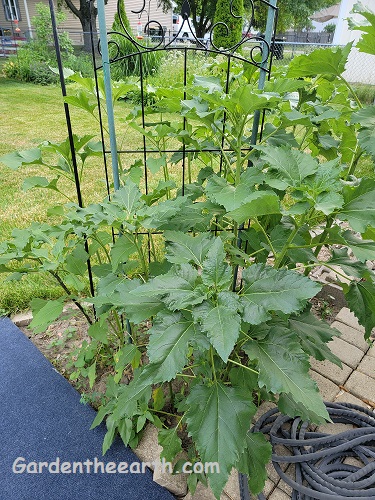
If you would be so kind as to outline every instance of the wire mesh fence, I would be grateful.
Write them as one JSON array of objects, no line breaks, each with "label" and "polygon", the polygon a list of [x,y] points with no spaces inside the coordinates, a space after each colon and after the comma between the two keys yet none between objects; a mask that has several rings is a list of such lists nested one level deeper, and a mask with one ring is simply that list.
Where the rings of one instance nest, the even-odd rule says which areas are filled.
[{"label": "wire mesh fence", "polygon": [[[303,54],[308,54],[319,48],[328,49],[338,47],[331,44],[332,34],[323,32],[299,33],[301,34],[287,33],[277,35],[272,46],[274,67],[285,65],[296,56]],[[375,57],[360,52],[353,46],[347,65],[347,69],[344,76],[349,82],[375,86]],[[19,47],[36,36],[32,30],[25,33],[15,33],[13,25],[0,28],[0,56],[7,56],[16,54]],[[170,42],[175,46],[193,47],[196,43],[196,39],[178,37],[170,30],[162,34],[151,31],[144,33],[143,40],[156,44],[163,40]],[[67,32],[73,44],[78,47],[84,46],[84,32],[70,27],[57,30]],[[197,39],[209,50],[213,41],[208,33],[204,38]],[[251,50],[252,42],[250,37],[244,48]],[[259,43],[259,39],[253,43]]]},{"label": "wire mesh fence", "polygon": [[[375,86],[375,56],[359,52],[354,46],[349,56],[346,66],[346,70],[343,76],[350,82]],[[273,46],[274,62],[275,67],[288,64],[294,57],[304,54],[308,54],[317,49],[334,49],[338,47],[329,43],[316,43],[294,42],[290,42],[280,39],[276,39]]]}]

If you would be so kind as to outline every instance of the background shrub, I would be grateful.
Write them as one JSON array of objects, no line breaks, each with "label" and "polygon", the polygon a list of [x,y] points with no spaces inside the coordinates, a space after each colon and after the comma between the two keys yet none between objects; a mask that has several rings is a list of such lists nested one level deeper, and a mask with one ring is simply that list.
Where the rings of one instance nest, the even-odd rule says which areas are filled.
[{"label": "background shrub", "polygon": [[[131,76],[140,76],[140,55],[130,55],[138,52],[138,47],[127,38],[120,35],[112,35],[109,42],[109,55],[111,59],[127,56],[126,58],[116,62],[111,65],[111,74],[114,80],[121,80],[126,77]],[[157,72],[163,58],[163,53],[160,51],[153,51],[142,54],[142,67],[144,76],[152,75]],[[119,10],[124,26],[130,35],[132,32],[125,10],[124,1],[120,0],[119,5]],[[124,30],[117,12],[116,13],[112,27],[112,31],[124,33]],[[149,43],[147,39],[142,39],[142,45]]]},{"label": "background shrub", "polygon": [[[33,19],[33,24],[36,30],[34,39],[18,49],[16,55],[9,57],[8,61],[3,65],[3,73],[6,77],[26,82],[32,82],[36,84],[46,85],[58,82],[58,76],[49,67],[57,67],[57,63],[53,39],[49,7],[44,4],[40,3],[36,5],[37,14]],[[70,68],[76,72],[80,72],[85,76],[91,76],[92,72],[92,64],[91,59],[88,55],[80,54],[78,56],[74,54],[74,48],[67,32],[60,32],[59,38],[61,53],[64,66]],[[61,24],[66,18],[65,12],[59,11],[56,14],[56,19],[57,25]]]},{"label": "background shrub", "polygon": [[[233,0],[233,2],[228,2],[228,0],[218,0],[216,7],[214,22],[215,24],[219,22],[225,23],[228,28],[228,31],[224,25],[219,25],[214,28],[213,35],[213,39],[214,43],[217,47],[227,49],[237,44],[242,39],[242,29],[243,19],[242,19],[244,7],[243,6],[243,0]],[[234,17],[231,12],[231,8],[232,6],[232,11],[235,16],[241,16],[240,18]]]}]

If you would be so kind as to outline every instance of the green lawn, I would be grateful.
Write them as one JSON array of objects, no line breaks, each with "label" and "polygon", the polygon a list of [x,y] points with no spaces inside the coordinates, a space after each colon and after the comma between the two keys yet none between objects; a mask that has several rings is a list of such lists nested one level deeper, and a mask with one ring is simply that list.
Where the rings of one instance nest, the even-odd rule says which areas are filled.
[{"label": "green lawn", "polygon": [[[59,85],[43,87],[32,84],[14,82],[0,77],[0,99],[2,103],[3,118],[0,122],[0,155],[35,147],[43,141],[59,142],[68,137],[62,96]],[[51,179],[51,174],[38,166],[22,167],[16,171],[11,170],[0,162],[0,242],[10,237],[12,229],[28,227],[33,221],[43,222],[48,219],[46,212],[49,207],[67,201],[60,194],[51,191],[38,189],[23,191],[22,186],[26,177],[47,175]],[[50,298],[60,295],[60,289],[49,277],[34,275],[22,278],[21,282],[7,282],[5,275],[0,274],[0,312],[14,312],[26,309],[32,297]],[[105,175],[102,157],[96,157],[87,159],[82,185],[82,192],[85,205],[102,200],[106,195]],[[135,143],[140,136],[121,119],[129,114],[130,106],[119,100],[116,107],[116,122],[118,138],[118,144],[120,148],[126,144],[132,148],[141,148],[143,142]],[[96,140],[100,139],[98,122],[85,111],[71,106],[73,133],[81,136],[87,134],[95,135]],[[142,159],[142,154],[130,156],[123,160],[124,168],[138,158]],[[71,196],[75,199],[75,185],[64,184]],[[75,94],[75,85],[68,85],[68,94]],[[171,172],[173,178],[178,176],[178,167],[175,172]],[[109,175],[111,178],[111,166],[109,165]]]},{"label": "green lawn", "polygon": [[[18,83],[0,77],[0,97],[2,113],[0,123],[0,155],[19,150],[35,147],[43,141],[63,141],[67,135],[65,116],[60,86],[51,86],[43,87],[32,84]],[[63,197],[51,191],[43,190],[32,190],[24,192],[22,186],[24,179],[31,175],[45,175],[39,167],[21,168],[14,172],[0,162],[0,241],[9,237],[13,228],[25,228],[33,221],[47,221],[46,209],[50,206],[64,201]],[[27,308],[31,298],[36,296],[46,298],[60,294],[59,288],[47,277],[35,275],[22,279],[22,282],[7,282],[4,275],[0,275],[0,311],[12,312]],[[102,161],[96,160],[88,160],[83,192],[87,201],[101,199],[105,194],[104,175]],[[99,128],[97,122],[85,112],[75,108],[72,114],[73,132],[79,135],[94,134],[99,138]],[[74,186],[68,187],[74,197]]]}]

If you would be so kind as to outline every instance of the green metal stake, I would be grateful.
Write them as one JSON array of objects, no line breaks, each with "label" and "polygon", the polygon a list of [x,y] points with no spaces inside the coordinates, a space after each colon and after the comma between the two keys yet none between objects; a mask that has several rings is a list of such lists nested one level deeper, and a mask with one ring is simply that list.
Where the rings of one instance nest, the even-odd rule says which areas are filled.
[{"label": "green metal stake", "polygon": [[[277,7],[277,0],[269,0],[268,14],[267,17],[266,29],[264,38],[270,48],[272,43],[272,37],[274,25],[276,10],[272,7]],[[251,144],[255,145],[256,143],[260,119],[260,110],[256,110],[254,114],[254,118],[252,131]],[[258,85],[258,89],[263,90],[265,84],[267,73],[266,68],[269,61],[269,56],[266,61],[262,63],[260,70],[260,75]]]},{"label": "green metal stake", "polygon": [[[108,123],[108,127],[110,138],[111,161],[115,191],[118,190],[120,186],[119,175],[117,151],[117,146],[115,125],[113,109],[113,101],[111,81],[109,56],[107,34],[104,4],[104,0],[97,0],[98,19],[99,25],[100,43],[102,58],[107,111]],[[128,342],[131,343],[131,326],[129,320],[126,319],[127,330],[129,334]]]},{"label": "green metal stake", "polygon": [[114,185],[115,190],[118,190],[120,186],[118,165],[117,148],[115,125],[113,109],[113,103],[111,82],[109,54],[104,4],[104,0],[97,0],[98,19],[99,25],[100,42],[104,79],[106,103],[107,108],[108,126],[110,141],[111,160]]}]

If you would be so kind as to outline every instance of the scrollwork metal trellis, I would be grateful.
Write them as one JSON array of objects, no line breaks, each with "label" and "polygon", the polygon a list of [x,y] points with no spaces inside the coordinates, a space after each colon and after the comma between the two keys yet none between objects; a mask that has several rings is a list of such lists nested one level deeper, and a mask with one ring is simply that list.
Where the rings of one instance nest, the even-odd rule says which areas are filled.
[{"label": "scrollwork metal trellis", "polygon": [[[182,52],[184,73],[183,86],[183,95],[186,100],[187,68],[187,55],[193,51],[224,56],[227,60],[225,92],[229,93],[231,64],[235,60],[251,64],[260,70],[258,87],[263,88],[266,79],[270,74],[272,63],[272,48],[275,36],[277,17],[277,0],[250,0],[250,18],[246,30],[235,44],[228,48],[220,48],[215,45],[215,30],[221,25],[229,33],[229,23],[217,22],[212,25],[206,40],[199,39],[194,33],[190,19],[190,6],[187,0],[182,4],[181,15],[183,22],[178,32],[168,39],[160,22],[156,20],[148,20],[145,26],[146,34],[152,25],[157,27],[160,34],[158,41],[144,43],[130,32],[122,18],[119,3],[117,9],[118,18],[123,32],[113,31],[107,32],[104,8],[104,0],[97,0],[100,39],[99,44],[99,51],[102,57],[101,63],[97,64],[95,41],[97,37],[96,29],[91,26],[91,42],[96,94],[99,113],[100,133],[102,141],[105,177],[108,197],[112,192],[112,186],[107,166],[111,163],[113,184],[115,190],[120,187],[119,168],[118,160],[121,155],[133,155],[137,153],[141,155],[144,168],[144,191],[148,193],[147,159],[156,151],[147,145],[144,134],[142,141],[142,147],[138,149],[131,145],[124,145],[122,149],[117,148],[116,132],[112,94],[112,84],[110,72],[110,66],[130,57],[140,57],[141,126],[146,129],[145,96],[145,87],[146,83],[142,70],[142,57],[151,52],[176,50]],[[249,37],[251,28],[254,24],[258,4],[268,8],[267,24],[264,36],[257,35]],[[195,154],[202,151],[188,147],[184,143],[181,149],[164,151],[169,154],[177,153],[181,155],[181,188],[183,195],[185,188],[186,164],[189,154]],[[66,90],[57,33],[56,23],[52,22],[63,96],[66,97]],[[76,157],[74,146],[72,125],[70,117],[69,105],[65,103],[66,120],[70,143],[72,158]],[[254,115],[253,128],[249,148],[256,143],[260,122],[262,127],[260,112],[256,111]],[[179,44],[178,39],[186,22],[193,36],[193,44]],[[123,37],[134,47],[134,51],[123,56],[119,46],[114,37]],[[103,93],[99,83],[99,70],[103,70],[105,91],[106,107],[104,110],[101,97]],[[141,17],[146,8],[146,0],[141,0],[140,8],[131,12]],[[78,201],[82,206],[80,180],[77,173],[76,182]],[[108,45],[117,45],[116,53],[109,59]],[[233,0],[230,1],[230,14],[235,19],[241,19],[233,10]],[[49,0],[52,19],[54,20],[54,10],[53,1]],[[93,281],[89,262],[90,285],[93,293]],[[106,142],[104,130],[109,130],[109,146]],[[219,153],[220,149],[204,149],[208,152]],[[183,128],[186,132],[186,118],[182,117]],[[108,125],[104,125],[104,116],[107,116]],[[89,0],[92,9],[95,0]],[[223,133],[226,126],[224,116]]]},{"label": "scrollwork metal trellis", "polygon": [[[215,30],[221,25],[228,35],[230,31],[228,23],[220,21],[212,24],[204,39],[198,38],[195,33],[190,17],[191,10],[188,0],[183,1],[180,15],[183,21],[177,32],[168,37],[160,22],[155,19],[148,20],[144,27],[144,32],[149,33],[151,25],[159,35],[153,38],[154,44],[144,44],[128,30],[121,14],[120,0],[117,2],[117,14],[123,31],[108,31],[109,45],[115,45],[117,50],[110,62],[115,62],[140,53],[162,50],[181,49],[177,44],[186,27],[191,35],[190,40],[193,44],[186,50],[199,50],[207,53],[231,55],[237,59],[251,63],[269,73],[271,65],[267,64],[272,55],[272,36],[270,40],[265,36],[251,34],[251,27],[255,25],[256,15],[256,4],[264,5],[270,9],[275,19],[274,27],[277,23],[277,7],[271,3],[264,0],[250,0],[250,13],[246,30],[242,32],[241,38],[234,44],[228,48],[218,47],[215,43]],[[121,37],[129,41],[134,47],[134,52],[122,56],[120,49],[115,37]],[[137,14],[140,18],[146,11],[146,0],[141,0],[142,4],[139,10],[131,10],[132,14]],[[233,10],[233,0],[230,1],[230,14],[235,20],[243,19],[243,16],[237,15]],[[98,50],[101,54],[100,44]],[[240,54],[240,50],[246,54]],[[262,57],[256,57],[256,53]]]}]

